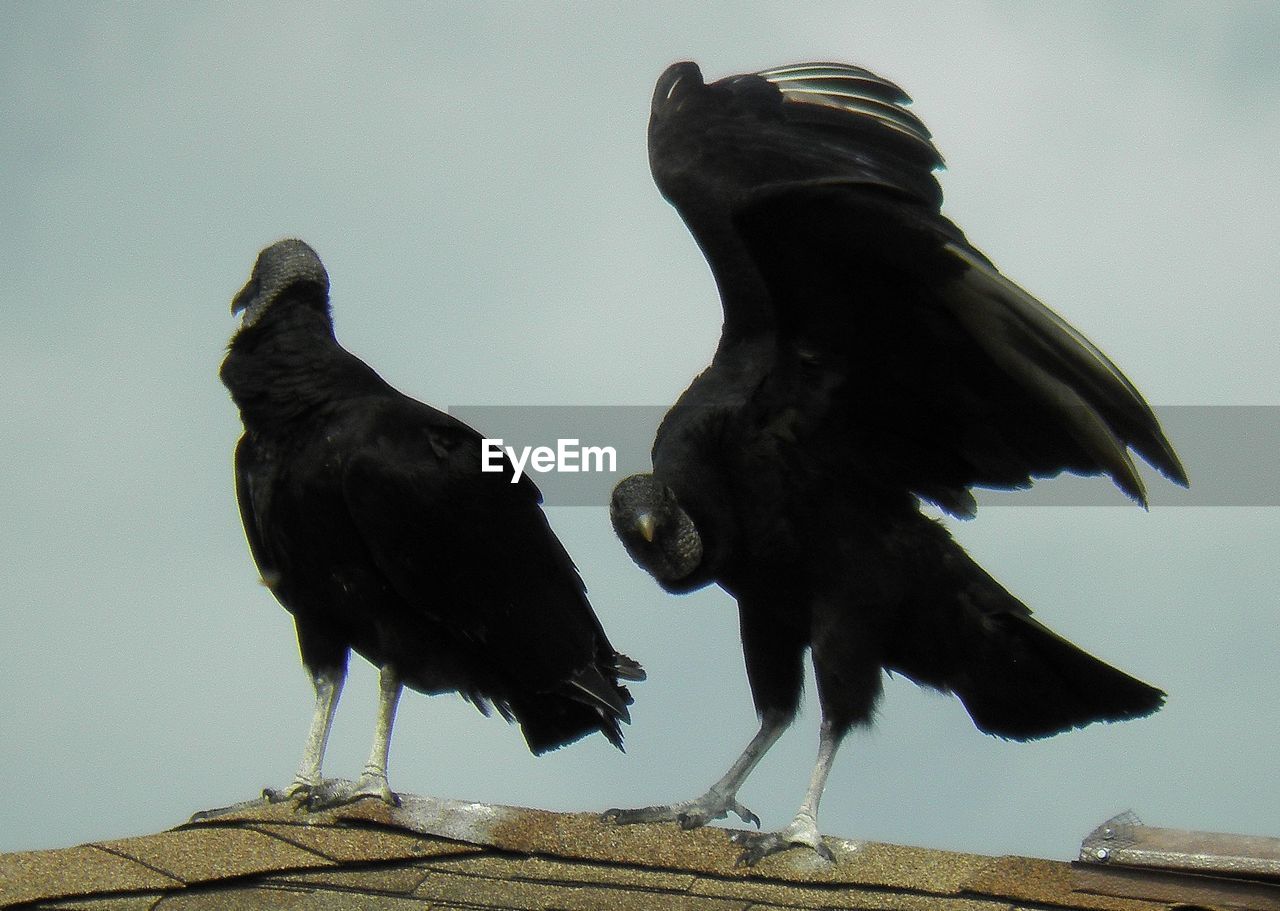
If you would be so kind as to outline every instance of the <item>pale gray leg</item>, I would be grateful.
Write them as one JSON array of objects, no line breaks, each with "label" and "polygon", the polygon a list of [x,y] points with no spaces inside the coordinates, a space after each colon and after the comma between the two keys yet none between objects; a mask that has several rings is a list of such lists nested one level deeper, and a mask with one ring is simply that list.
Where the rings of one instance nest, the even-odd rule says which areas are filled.
[{"label": "pale gray leg", "polygon": [[613,809],[606,811],[603,818],[620,824],[677,821],[685,830],[700,827],[715,819],[726,818],[731,810],[744,821],[760,826],[758,817],[736,800],[737,791],[762,758],[778,739],[791,721],[791,716],[780,713],[765,713],[760,729],[728,771],[699,798],[667,805],[662,805],[629,810]]},{"label": "pale gray leg", "polygon": [[302,759],[294,779],[290,785],[282,789],[264,789],[263,796],[271,802],[276,802],[305,797],[322,784],[321,768],[334,716],[345,678],[345,672],[339,668],[313,674],[312,680],[315,691],[315,708]]},{"label": "pale gray leg", "polygon": [[389,788],[387,772],[390,744],[395,715],[402,688],[400,678],[391,665],[381,667],[379,682],[379,699],[370,754],[359,779],[354,783],[334,780],[312,790],[308,803],[309,809],[316,810],[345,804],[367,796],[376,797],[391,805],[400,806],[400,800]]},{"label": "pale gray leg", "polygon": [[744,833],[734,836],[734,842],[747,848],[738,860],[738,865],[753,865],[763,858],[793,846],[807,846],[829,861],[834,861],[834,857],[823,843],[817,824],[818,808],[841,738],[834,734],[830,725],[824,721],[821,727],[818,755],[804,799],[796,815],[790,824],[779,832],[762,835]]},{"label": "pale gray leg", "polygon": [[389,788],[387,769],[393,724],[402,688],[400,678],[391,665],[384,665],[380,672],[380,695],[371,750],[360,779],[356,785],[355,796],[375,796],[393,805],[399,805],[399,799]]}]

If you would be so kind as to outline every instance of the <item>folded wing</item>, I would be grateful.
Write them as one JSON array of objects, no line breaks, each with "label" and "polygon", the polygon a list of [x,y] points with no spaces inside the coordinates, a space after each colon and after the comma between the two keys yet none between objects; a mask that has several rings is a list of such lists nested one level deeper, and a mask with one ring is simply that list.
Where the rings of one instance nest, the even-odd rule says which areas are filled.
[{"label": "folded wing", "polygon": [[[609,739],[620,738],[616,721],[627,720],[630,695],[616,680],[643,677],[637,665],[613,651],[586,597],[585,588],[569,556],[546,522],[536,487],[526,478],[512,485],[510,468],[500,473],[481,472],[480,434],[438,411],[425,418],[416,402],[404,400],[387,412],[368,446],[348,459],[343,478],[344,495],[351,516],[374,563],[404,601],[474,643],[515,689],[533,699],[550,693],[570,698],[599,712]],[[519,697],[511,705],[529,735],[530,719],[522,716]]]}]

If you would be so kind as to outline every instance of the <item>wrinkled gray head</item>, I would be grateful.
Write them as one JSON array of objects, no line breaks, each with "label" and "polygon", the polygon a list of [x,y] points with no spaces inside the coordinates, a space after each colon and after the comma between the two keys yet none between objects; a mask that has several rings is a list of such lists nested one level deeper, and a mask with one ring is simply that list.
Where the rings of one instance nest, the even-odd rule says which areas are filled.
[{"label": "wrinkled gray head", "polygon": [[260,252],[249,281],[232,301],[232,314],[244,311],[242,327],[252,326],[285,291],[297,285],[311,285],[327,298],[329,287],[328,275],[319,257],[309,245],[299,239],[285,239],[268,246]]},{"label": "wrinkled gray head", "polygon": [[680,505],[674,493],[651,474],[636,474],[623,479],[615,487],[611,498],[610,515],[615,531],[632,558],[664,586],[677,585],[696,571],[702,562],[703,546],[699,533],[692,520]]}]

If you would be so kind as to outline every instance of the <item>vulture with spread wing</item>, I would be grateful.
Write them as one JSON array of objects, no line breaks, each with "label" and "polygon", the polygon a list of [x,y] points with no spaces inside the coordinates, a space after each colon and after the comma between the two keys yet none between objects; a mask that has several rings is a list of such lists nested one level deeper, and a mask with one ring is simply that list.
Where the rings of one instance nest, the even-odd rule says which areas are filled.
[{"label": "vulture with spread wing", "polygon": [[728,772],[699,798],[666,806],[608,812],[619,822],[674,820],[690,828],[732,812],[758,822],[735,796],[749,773],[795,716],[802,688],[804,653],[811,651],[822,714],[818,759],[797,817],[780,833],[742,838],[746,864],[795,844],[824,852],[817,824],[818,804],[838,745],[852,726],[870,724],[886,670],[959,697],[980,731],[1026,741],[1090,724],[1145,716],[1161,707],[1164,693],[1094,658],[1036,621],[1030,610],[979,567],[919,505],[927,500],[955,517],[975,514],[974,487],[1016,489],[1061,472],[1109,476],[1126,495],[1145,505],[1145,491],[1130,452],[1183,486],[1187,476],[1148,405],[1115,365],[1083,335],[1005,276],[940,212],[939,153],[899,87],[863,68],[831,63],[802,64],[705,83],[695,63],[669,67],[656,85],[649,130],[650,164],[658,187],[679,212],[709,262],[723,302],[723,331],[714,359],[667,413],[652,447],[653,471],[621,480],[612,494],[611,519],[629,554],[669,592],[686,592],[715,582],[737,599],[747,674],[762,727]]}]

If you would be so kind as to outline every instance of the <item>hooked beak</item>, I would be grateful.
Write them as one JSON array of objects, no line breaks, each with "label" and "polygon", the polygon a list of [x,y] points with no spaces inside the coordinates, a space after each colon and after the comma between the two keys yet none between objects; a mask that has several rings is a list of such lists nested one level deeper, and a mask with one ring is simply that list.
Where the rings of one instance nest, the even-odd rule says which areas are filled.
[{"label": "hooked beak", "polygon": [[236,294],[231,303],[231,315],[236,315],[250,306],[258,295],[260,288],[260,283],[258,275],[254,274],[240,291]]},{"label": "hooked beak", "polygon": [[641,535],[647,543],[653,543],[656,530],[656,520],[652,514],[646,512],[637,517],[636,521],[636,525]]}]

